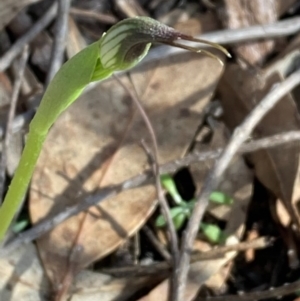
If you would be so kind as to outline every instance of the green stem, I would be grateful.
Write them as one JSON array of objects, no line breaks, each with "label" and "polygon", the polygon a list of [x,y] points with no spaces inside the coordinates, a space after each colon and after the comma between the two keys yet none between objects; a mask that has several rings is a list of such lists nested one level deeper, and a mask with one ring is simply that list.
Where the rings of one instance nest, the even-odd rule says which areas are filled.
[{"label": "green stem", "polygon": [[[0,242],[2,241],[9,226],[13,219],[14,215],[19,208],[23,200],[41,150],[45,139],[50,128],[59,115],[72,103],[77,99],[84,89],[91,81],[97,64],[99,48],[99,43],[94,43],[83,50],[64,64],[60,70],[49,85],[44,95],[40,105],[33,119],[30,124],[28,137],[18,166],[4,200],[3,204],[0,208]],[[112,72],[101,70],[101,65],[98,65],[102,72],[101,74],[102,78],[97,78],[100,80]]]},{"label": "green stem", "polygon": [[46,136],[42,136],[32,130],[30,130],[28,135],[26,144],[17,169],[10,185],[3,204],[2,204],[0,212],[0,241],[2,241],[6,232],[12,221],[15,214],[19,208],[23,200],[35,166],[42,148],[42,146]]}]

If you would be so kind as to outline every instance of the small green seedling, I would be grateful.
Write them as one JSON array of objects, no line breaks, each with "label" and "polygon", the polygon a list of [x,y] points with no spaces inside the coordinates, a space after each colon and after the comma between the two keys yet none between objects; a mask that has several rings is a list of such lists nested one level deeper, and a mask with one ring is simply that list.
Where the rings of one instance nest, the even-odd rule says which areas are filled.
[{"label": "small green seedling", "polygon": [[13,225],[12,230],[15,234],[17,234],[21,232],[27,227],[29,226],[29,221],[28,219],[25,219],[21,220],[17,222]]},{"label": "small green seedling", "polygon": [[211,193],[210,197],[210,201],[216,204],[223,205],[232,205],[233,203],[233,199],[229,196],[223,193],[224,192],[217,191],[215,191]]},{"label": "small green seedling", "polygon": [[96,42],[85,48],[63,65],[49,85],[43,97],[40,105],[29,127],[29,131],[25,147],[18,166],[2,205],[0,209],[0,241],[2,240],[10,224],[24,197],[34,170],[36,163],[49,130],[60,114],[64,111],[78,98],[89,83],[96,81],[100,81],[111,76],[115,71],[126,70],[136,66],[147,54],[152,43],[161,43],[181,48],[198,53],[202,52],[212,57],[218,58],[207,51],[177,43],[181,40],[193,41],[207,44],[220,50],[228,56],[231,56],[224,48],[217,44],[187,36],[155,20],[145,17],[138,17],[126,19],[113,26]]},{"label": "small green seedling", "polygon": [[175,183],[173,178],[168,174],[164,174],[166,175],[161,175],[160,179],[162,184],[162,187],[169,193],[173,200],[177,205],[180,205],[185,202],[184,201],[178,191]]},{"label": "small green seedling", "polygon": [[200,226],[200,229],[208,240],[212,243],[217,244],[221,244],[225,239],[226,238],[223,231],[220,228],[220,227],[214,224],[203,223],[203,221]]},{"label": "small green seedling", "polygon": [[[180,194],[177,189],[176,185],[172,176],[166,174],[161,176],[161,181],[162,185],[170,195],[176,204],[176,206],[170,209],[170,213],[176,230],[179,230],[183,225],[186,220],[190,217],[195,205],[195,199],[188,201],[183,200]],[[220,243],[223,241],[224,237],[222,230],[218,226],[213,224],[201,223],[200,228],[207,239],[214,243]],[[218,205],[233,205],[233,199],[224,193],[219,191],[211,192],[210,198],[210,202],[215,203]],[[154,224],[158,227],[162,227],[166,226],[166,222],[165,218],[161,215],[159,215]]]}]

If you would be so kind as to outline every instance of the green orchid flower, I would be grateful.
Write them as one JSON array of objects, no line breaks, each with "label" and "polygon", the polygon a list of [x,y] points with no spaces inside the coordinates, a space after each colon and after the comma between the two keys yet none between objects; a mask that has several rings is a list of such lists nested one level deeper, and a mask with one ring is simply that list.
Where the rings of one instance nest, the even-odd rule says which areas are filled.
[{"label": "green orchid flower", "polygon": [[60,115],[65,110],[78,98],[89,83],[96,81],[101,81],[111,76],[114,72],[129,69],[137,65],[147,54],[152,43],[161,43],[181,48],[195,52],[202,52],[212,57],[217,58],[207,51],[181,44],[177,41],[184,40],[193,41],[208,44],[220,50],[228,56],[230,55],[224,48],[216,44],[194,38],[183,34],[157,21],[147,17],[137,17],[123,20],[110,28],[98,41],[85,48],[65,63],[57,73],[47,88],[34,117],[30,124],[27,139],[18,167],[12,180],[0,210],[0,241],[2,240],[9,226],[25,195],[37,161],[48,132],[52,125]]}]

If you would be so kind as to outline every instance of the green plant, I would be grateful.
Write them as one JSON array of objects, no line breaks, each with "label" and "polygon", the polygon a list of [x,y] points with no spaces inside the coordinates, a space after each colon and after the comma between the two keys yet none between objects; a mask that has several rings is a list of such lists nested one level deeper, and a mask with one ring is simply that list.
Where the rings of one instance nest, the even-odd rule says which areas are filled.
[{"label": "green plant", "polygon": [[[177,206],[170,209],[171,216],[175,227],[177,230],[181,228],[186,220],[189,218],[193,210],[195,204],[195,200],[193,199],[187,202],[188,201],[183,200],[180,194],[177,189],[176,185],[172,176],[166,174],[161,176],[162,185],[170,195]],[[200,228],[207,239],[214,243],[219,243],[223,240],[224,236],[222,231],[216,224],[201,223]],[[210,202],[214,203],[218,205],[232,205],[233,199],[227,195],[222,192],[218,191],[213,191],[210,196]],[[167,224],[165,218],[160,214],[155,221],[155,225],[158,227],[163,227]]]},{"label": "green plant", "polygon": [[222,47],[216,44],[201,40],[182,34],[167,26],[150,18],[144,17],[136,17],[123,20],[110,28],[107,33],[103,35],[101,39],[87,47],[65,63],[57,73],[45,92],[40,105],[29,127],[29,131],[26,143],[19,164],[4,200],[3,204],[0,209],[0,241],[2,240],[14,216],[24,197],[45,139],[50,128],[61,113],[69,107],[80,95],[88,84],[94,81],[100,81],[111,76],[115,71],[124,70],[131,68],[138,64],[146,55],[152,43],[156,42],[166,44],[196,52],[203,52],[210,56],[217,58],[207,51],[176,43],[179,40],[186,40],[199,42],[208,44],[219,49],[229,56],[228,52]]}]

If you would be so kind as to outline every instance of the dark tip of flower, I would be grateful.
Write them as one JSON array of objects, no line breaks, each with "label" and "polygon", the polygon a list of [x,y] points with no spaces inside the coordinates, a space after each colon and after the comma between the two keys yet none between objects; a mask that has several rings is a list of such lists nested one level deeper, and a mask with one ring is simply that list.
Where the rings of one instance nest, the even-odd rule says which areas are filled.
[{"label": "dark tip of flower", "polygon": [[216,43],[205,40],[192,37],[192,36],[181,34],[179,37],[179,39],[190,41],[197,42],[211,46],[219,50],[224,53],[227,57],[231,58],[232,57],[230,53],[227,50],[227,49],[220,45]]},{"label": "dark tip of flower", "polygon": [[219,50],[223,53],[228,57],[231,58],[231,54],[222,46],[216,43],[211,42],[206,40],[195,38],[191,36],[185,35],[178,32],[175,32],[174,36],[177,36],[172,40],[164,40],[162,43],[194,52],[199,53],[201,52],[212,58],[217,59],[221,65],[224,65],[222,60],[218,57],[210,52],[199,47],[195,47],[177,43],[174,41],[182,40],[196,42],[208,45]]},{"label": "dark tip of flower", "polygon": [[217,60],[222,66],[224,65],[223,61],[217,56],[210,52],[200,48],[189,46],[173,42],[167,42],[163,43],[174,47],[175,47],[187,50],[193,52],[197,53],[201,53],[201,52],[212,58]]}]

